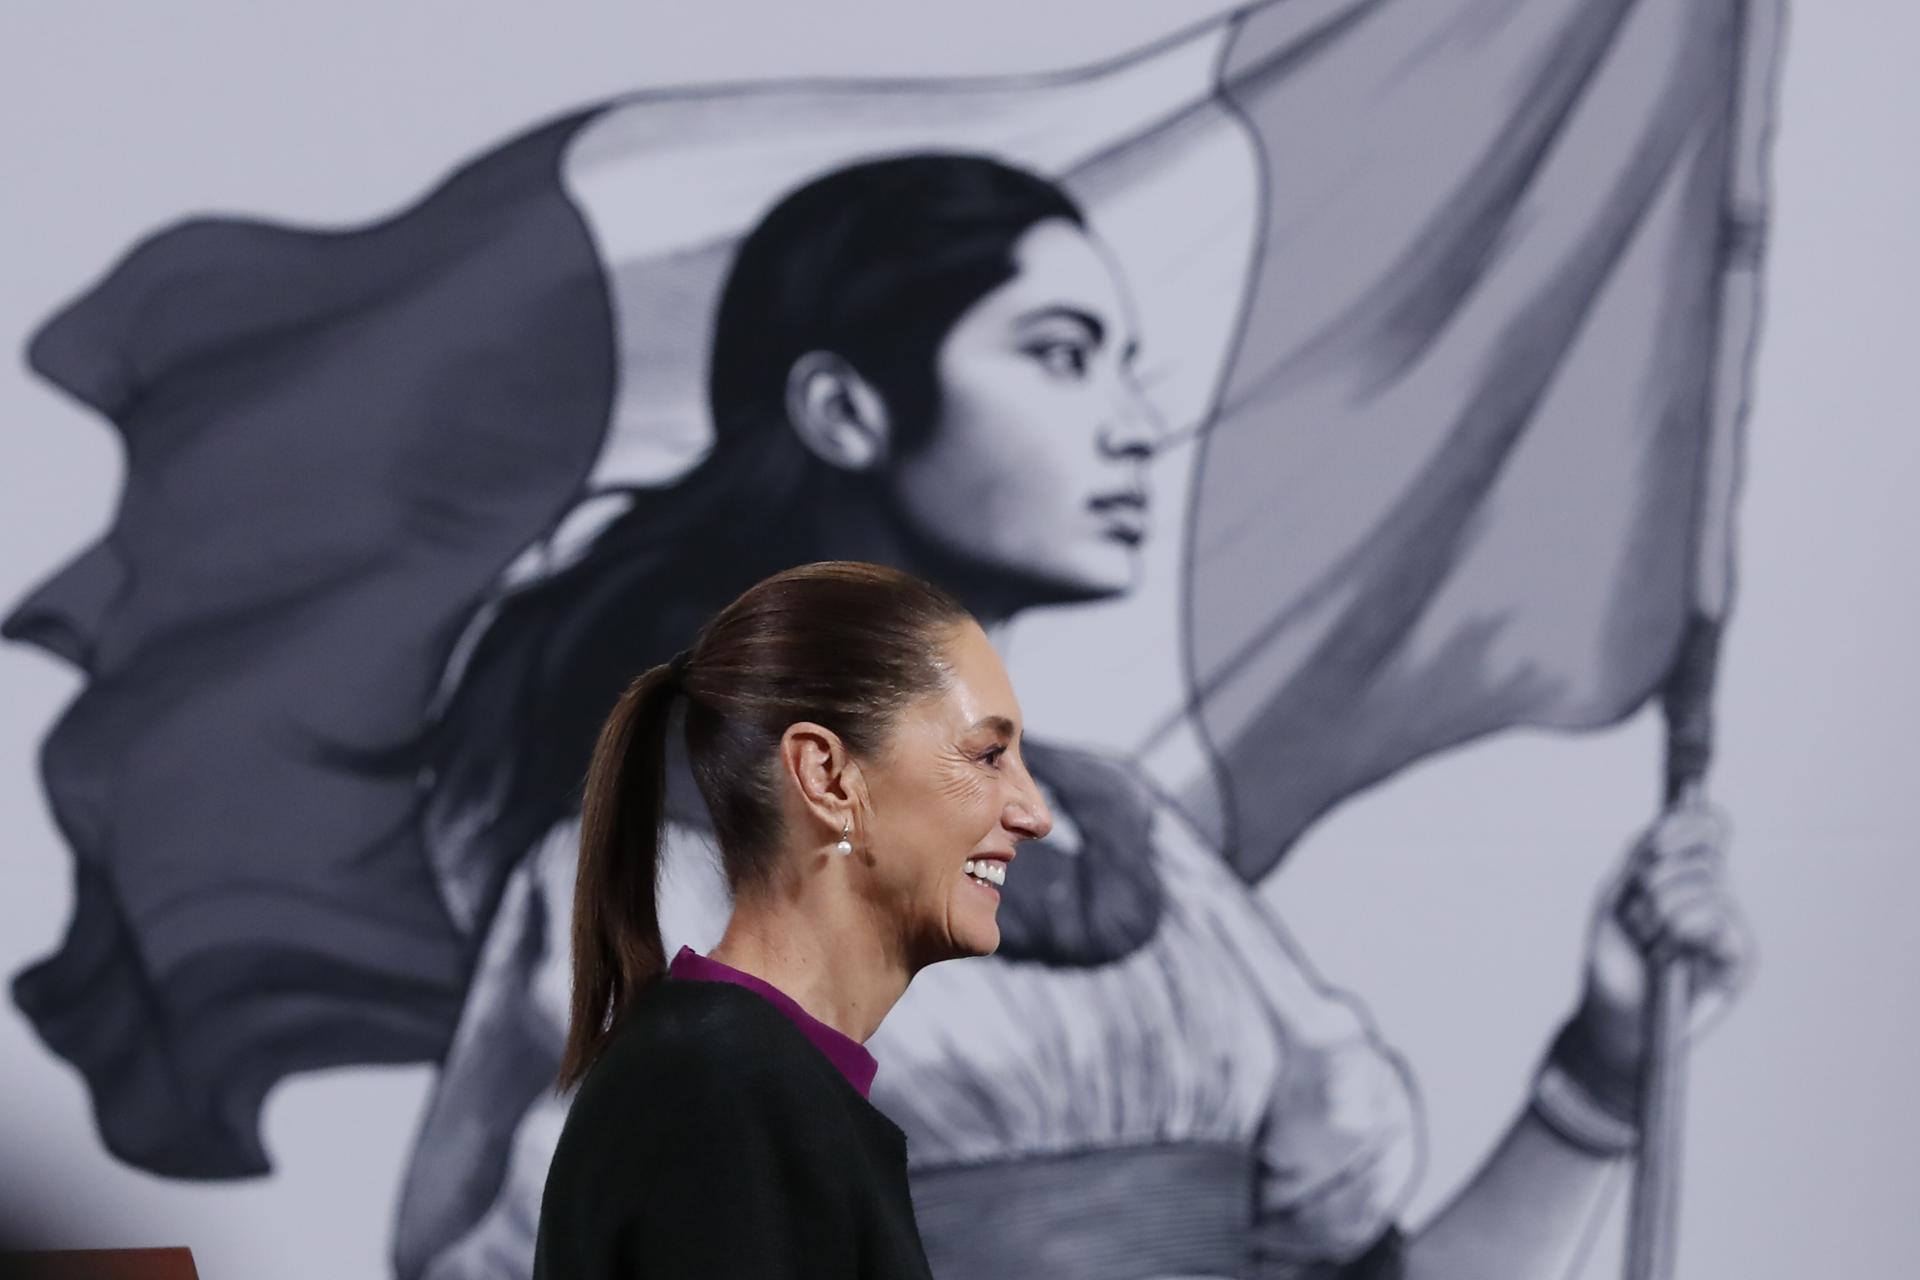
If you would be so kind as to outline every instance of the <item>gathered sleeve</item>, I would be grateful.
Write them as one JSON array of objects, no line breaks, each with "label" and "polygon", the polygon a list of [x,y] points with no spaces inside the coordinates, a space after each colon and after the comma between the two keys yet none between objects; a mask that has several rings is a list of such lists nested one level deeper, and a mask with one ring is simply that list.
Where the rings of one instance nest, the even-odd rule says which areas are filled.
[{"label": "gathered sleeve", "polygon": [[[1255,1250],[1268,1274],[1346,1280],[1389,1280],[1400,1275],[1400,1237],[1394,1225],[1416,1177],[1421,1143],[1418,1105],[1403,1062],[1385,1046],[1356,1002],[1321,983],[1269,908],[1263,910],[1272,941],[1292,956],[1292,966],[1268,969],[1271,994],[1293,1014],[1279,1025],[1285,1044],[1284,1061],[1256,1138]],[[1286,988],[1296,983],[1303,989],[1290,1000]]]}]

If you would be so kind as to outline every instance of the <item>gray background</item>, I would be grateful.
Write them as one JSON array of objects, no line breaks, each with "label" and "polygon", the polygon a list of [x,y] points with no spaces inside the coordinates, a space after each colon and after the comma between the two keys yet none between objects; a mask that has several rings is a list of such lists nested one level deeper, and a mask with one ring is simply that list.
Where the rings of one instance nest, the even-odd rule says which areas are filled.
[{"label": "gray background", "polygon": [[[1920,1115],[1909,1093],[1920,1072],[1911,905],[1920,894],[1911,798],[1920,782],[1920,679],[1915,678],[1920,443],[1910,425],[1919,383],[1917,110],[1910,77],[1920,15],[1909,5],[1804,3],[1791,12],[1773,165],[1774,222],[1740,534],[1741,588],[1720,689],[1721,750],[1712,792],[1734,817],[1737,879],[1763,948],[1756,988],[1695,1059],[1682,1276],[1920,1275]],[[709,0],[693,5],[379,3],[99,5],[10,0],[0,12],[0,346],[13,354],[0,378],[0,596],[11,601],[101,528],[120,480],[117,447],[105,426],[26,376],[17,357],[28,331],[140,235],[185,213],[232,211],[320,224],[377,216],[412,198],[458,160],[560,109],[649,85],[802,74],[939,74],[1052,68],[1120,51],[1223,6],[1086,0],[981,0],[942,6]],[[1428,1104],[1431,1152],[1416,1217],[1462,1178],[1519,1098],[1542,1032],[1573,997],[1588,895],[1631,832],[1653,815],[1659,726],[1645,717],[1583,739],[1516,733],[1427,763],[1346,806],[1310,835],[1275,887],[1286,917],[1320,968],[1360,995],[1417,1069]],[[64,1245],[191,1244],[207,1278],[379,1276],[401,1164],[429,1080],[427,1067],[329,1072],[283,1085],[266,1110],[275,1177],[241,1185],[172,1183],[119,1166],[99,1151],[79,1079],[38,1045],[10,1004],[0,1008],[0,1197]],[[69,912],[68,856],[48,820],[33,766],[38,738],[78,684],[42,653],[0,650],[0,970],[8,974],[54,947]],[[1617,1273],[1605,1241],[1584,1274]]]}]

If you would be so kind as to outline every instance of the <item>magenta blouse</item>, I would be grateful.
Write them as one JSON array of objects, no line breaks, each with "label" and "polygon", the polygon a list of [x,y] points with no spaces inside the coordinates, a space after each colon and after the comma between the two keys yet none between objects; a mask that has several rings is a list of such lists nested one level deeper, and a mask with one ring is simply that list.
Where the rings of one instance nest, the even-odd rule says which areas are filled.
[{"label": "magenta blouse", "polygon": [[669,965],[668,976],[675,979],[727,982],[753,990],[773,1004],[835,1065],[863,1097],[868,1096],[877,1068],[877,1061],[864,1045],[811,1015],[796,1001],[774,986],[755,976],[699,954],[689,947],[682,946]]}]

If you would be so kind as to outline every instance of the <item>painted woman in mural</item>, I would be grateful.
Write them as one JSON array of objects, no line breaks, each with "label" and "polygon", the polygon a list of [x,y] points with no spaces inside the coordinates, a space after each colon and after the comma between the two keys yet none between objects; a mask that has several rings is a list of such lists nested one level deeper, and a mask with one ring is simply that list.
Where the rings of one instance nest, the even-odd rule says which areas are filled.
[{"label": "painted woman in mural", "polygon": [[[1576,1248],[1632,1132],[1647,953],[1694,956],[1698,995],[1725,995],[1741,959],[1712,818],[1677,810],[1642,835],[1595,912],[1585,990],[1512,1128],[1431,1224],[1399,1229],[1421,1142],[1411,1083],[1354,1002],[1321,982],[1272,915],[1260,885],[1315,817],[1411,761],[1507,726],[1611,724],[1661,688],[1698,602],[1690,546],[1702,541],[1723,239],[1728,59],[1710,13],[1734,0],[1550,1],[1491,20],[1450,5],[1357,5],[1319,27],[1292,4],[1256,6],[1113,63],[1048,80],[730,89],[644,96],[563,119],[478,158],[414,209],[351,236],[207,220],[156,236],[36,337],[35,367],[112,418],[129,440],[127,491],[110,533],[14,612],[7,632],[69,656],[90,678],[43,753],[49,793],[79,867],[71,934],[14,992],[46,1042],[86,1073],[107,1145],[143,1169],[192,1178],[264,1173],[258,1109],[275,1080],[328,1064],[433,1059],[443,1066],[406,1179],[395,1244],[401,1280],[524,1276],[540,1184],[566,1103],[549,1090],[563,1033],[575,795],[597,724],[628,677],[677,649],[714,607],[779,566],[831,556],[884,561],[940,581],[999,633],[1032,616],[1150,604],[1081,636],[1088,699],[1155,733],[1047,732],[1027,753],[1057,823],[1010,871],[995,958],[925,973],[876,1038],[875,1100],[908,1131],[920,1225],[937,1272],[950,1275],[1552,1276]],[[710,946],[727,912],[696,792],[676,775],[662,896],[666,945]]]},{"label": "painted woman in mural", "polygon": [[[401,1275],[476,1279],[522,1272],[545,1163],[565,1104],[547,1092],[564,1026],[575,782],[602,708],[633,672],[685,643],[692,625],[744,583],[790,562],[846,556],[888,562],[938,579],[991,626],[1031,607],[1100,599],[1133,589],[1151,520],[1147,465],[1164,431],[1133,370],[1151,321],[1137,315],[1110,252],[1064,192],[1030,174],[981,157],[929,154],[860,163],[787,196],[743,243],[719,302],[709,386],[717,439],[708,457],[673,490],[648,494],[565,570],[503,600],[471,653],[434,739],[435,825],[462,842],[444,861],[483,876],[514,865],[408,1179],[400,1236]],[[1316,979],[1258,895],[1142,775],[1114,759],[1036,741],[1029,758],[1065,833],[1022,849],[1003,900],[1001,950],[988,962],[930,969],[876,1037],[875,1101],[907,1130],[922,1231],[937,1273],[955,1276],[1244,1274],[1387,1276],[1444,1257],[1487,1277],[1552,1275],[1584,1229],[1610,1162],[1530,1110],[1432,1230],[1402,1242],[1392,1224],[1417,1166],[1416,1110],[1406,1079],[1355,1007]],[[1736,936],[1718,876],[1720,842],[1706,819],[1673,818],[1651,833],[1599,915],[1576,1062],[1630,1083],[1635,1056],[1639,948],[1683,936],[1716,993],[1733,978]],[[728,913],[697,799],[683,778],[662,889],[668,948],[711,946]],[[1630,899],[1651,912],[1638,943],[1627,942],[1620,909]]]}]

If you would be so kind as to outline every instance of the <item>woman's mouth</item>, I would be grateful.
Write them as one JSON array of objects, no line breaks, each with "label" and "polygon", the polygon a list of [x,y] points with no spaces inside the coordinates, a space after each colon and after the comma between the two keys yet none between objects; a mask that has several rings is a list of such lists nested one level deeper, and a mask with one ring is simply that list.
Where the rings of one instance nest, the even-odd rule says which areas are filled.
[{"label": "woman's mouth", "polygon": [[1137,545],[1145,539],[1150,529],[1148,496],[1142,491],[1130,490],[1095,497],[1088,505],[1104,519],[1104,535],[1123,542],[1130,546]]},{"label": "woman's mouth", "polygon": [[986,858],[968,859],[963,869],[964,878],[976,888],[995,897],[999,897],[999,886],[1005,883],[1006,864],[1003,860]]}]

